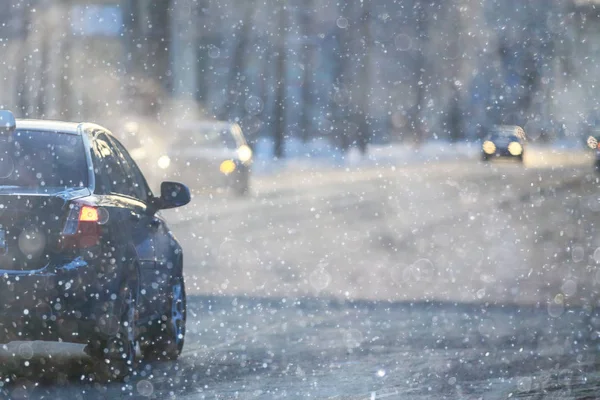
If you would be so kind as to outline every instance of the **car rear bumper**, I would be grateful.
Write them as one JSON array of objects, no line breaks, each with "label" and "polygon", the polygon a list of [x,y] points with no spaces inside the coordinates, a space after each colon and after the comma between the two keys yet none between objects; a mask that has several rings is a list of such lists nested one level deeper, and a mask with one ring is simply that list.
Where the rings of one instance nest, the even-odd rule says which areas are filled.
[{"label": "car rear bumper", "polygon": [[14,271],[0,270],[0,344],[16,340],[36,340],[63,341],[79,343],[86,343],[90,338],[112,334],[114,329],[113,312],[116,297],[112,296],[116,291],[112,282],[100,279],[96,267],[83,259],[79,258],[56,265],[48,265],[36,271]]}]

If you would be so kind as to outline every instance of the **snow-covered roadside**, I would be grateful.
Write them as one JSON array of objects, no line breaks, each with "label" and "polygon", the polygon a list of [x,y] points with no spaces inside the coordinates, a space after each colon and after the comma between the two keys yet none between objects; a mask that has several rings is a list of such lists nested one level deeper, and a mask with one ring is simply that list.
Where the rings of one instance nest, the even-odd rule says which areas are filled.
[{"label": "snow-covered roadside", "polygon": [[257,143],[253,168],[254,173],[260,175],[268,175],[274,172],[280,172],[284,169],[294,171],[306,171],[337,168],[341,169],[391,165],[398,166],[453,160],[462,160],[478,157],[481,145],[477,142],[462,142],[452,143],[445,141],[431,141],[418,146],[410,144],[369,145],[366,156],[362,155],[358,149],[353,148],[346,154],[334,147],[326,139],[316,139],[304,144],[298,140],[288,140],[285,144],[285,159],[276,160],[272,157],[273,151],[273,143],[268,140],[261,140]]},{"label": "snow-covered roadside", "polygon": [[[410,144],[399,143],[386,145],[368,145],[367,155],[362,155],[357,148],[353,148],[346,154],[335,148],[325,139],[316,139],[306,143],[293,139],[285,142],[285,158],[277,161],[272,157],[273,151],[273,143],[269,140],[261,140],[257,143],[253,171],[255,175],[264,175],[279,174],[284,171],[295,172],[308,172],[326,169],[348,169],[353,170],[371,167],[392,166],[404,166],[424,164],[447,161],[454,161],[476,159],[481,153],[481,141],[471,141],[451,142],[442,140],[430,141],[417,146]],[[549,144],[531,143],[527,146],[537,161],[540,153],[545,154],[549,162],[558,162],[570,158],[589,157],[589,151],[583,147],[581,142],[576,139],[570,140],[563,139]]]}]

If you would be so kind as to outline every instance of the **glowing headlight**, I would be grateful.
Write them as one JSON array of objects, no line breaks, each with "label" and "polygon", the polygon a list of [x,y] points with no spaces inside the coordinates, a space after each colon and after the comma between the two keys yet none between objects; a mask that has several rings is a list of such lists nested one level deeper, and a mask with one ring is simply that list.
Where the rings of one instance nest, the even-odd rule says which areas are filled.
[{"label": "glowing headlight", "polygon": [[237,153],[238,157],[241,162],[246,163],[250,162],[252,158],[252,151],[250,147],[246,145],[242,145],[237,149]]},{"label": "glowing headlight", "polygon": [[164,155],[158,159],[157,163],[160,169],[167,169],[170,165],[171,161],[169,157],[170,156]]},{"label": "glowing headlight", "polygon": [[127,133],[134,135],[139,131],[139,123],[138,123],[134,121],[130,121],[125,124],[125,129]]},{"label": "glowing headlight", "polygon": [[485,141],[482,146],[483,150],[486,154],[491,154],[495,153],[496,149],[496,147],[494,143],[490,141]]},{"label": "glowing headlight", "polygon": [[226,160],[221,163],[219,168],[220,172],[226,175],[228,175],[234,172],[236,168],[234,161],[230,160]]},{"label": "glowing headlight", "polygon": [[517,156],[522,154],[522,145],[517,142],[511,142],[508,146],[508,150],[512,156]]}]

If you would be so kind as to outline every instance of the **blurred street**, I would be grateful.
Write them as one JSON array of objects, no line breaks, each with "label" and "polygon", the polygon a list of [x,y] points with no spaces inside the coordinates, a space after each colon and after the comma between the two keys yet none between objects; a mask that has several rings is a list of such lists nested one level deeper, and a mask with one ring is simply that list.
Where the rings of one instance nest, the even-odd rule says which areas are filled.
[{"label": "blurred street", "polygon": [[[600,258],[600,236],[594,226],[600,212],[597,182],[587,153],[571,153],[569,167],[553,167],[539,160],[568,156],[539,149],[525,166],[503,161],[485,165],[472,158],[394,168],[366,166],[346,175],[339,170],[309,172],[311,183],[296,171],[296,182],[283,172],[255,178],[255,194],[249,199],[197,199],[186,215],[169,214],[174,232],[184,245],[188,295],[188,332],[183,355],[178,362],[139,365],[138,374],[128,385],[96,385],[81,379],[87,360],[82,356],[33,354],[19,381],[2,389],[14,398],[191,398],[302,398],[467,398],[580,398],[600,388],[597,332],[600,328],[597,309],[600,280],[595,267]],[[56,369],[46,381],[37,379],[43,369],[48,370]],[[17,344],[11,352],[23,353]]]}]

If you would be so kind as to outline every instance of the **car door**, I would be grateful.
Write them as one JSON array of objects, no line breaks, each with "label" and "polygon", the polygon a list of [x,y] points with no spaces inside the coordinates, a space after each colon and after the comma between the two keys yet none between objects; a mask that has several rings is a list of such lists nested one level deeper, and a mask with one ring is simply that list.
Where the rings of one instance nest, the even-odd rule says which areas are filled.
[{"label": "car door", "polygon": [[[120,151],[114,144],[107,133],[101,131],[96,134],[92,143],[92,155],[97,177],[96,188],[97,194],[102,194],[99,204],[111,209],[110,218],[116,213],[115,220],[113,224],[120,234],[126,236],[124,243],[118,244],[125,247],[131,242],[135,250],[140,269],[140,280],[144,282],[144,275],[155,270],[155,257],[153,236],[154,231],[151,227],[153,217],[147,213],[147,205],[140,182],[133,177],[130,167]],[[143,305],[140,309],[140,314],[146,314]]]},{"label": "car door", "polygon": [[[174,264],[173,260],[175,252],[173,247],[170,233],[163,219],[158,212],[153,215],[146,214],[149,240],[151,244],[153,257],[152,262],[146,262],[141,267],[140,321],[142,322],[154,319],[159,315],[163,309],[162,304],[165,300],[164,291],[172,277]],[[136,195],[147,204],[153,196],[148,184],[140,169],[127,151],[116,138],[112,138],[114,144],[122,159],[129,177],[137,191]]]}]

